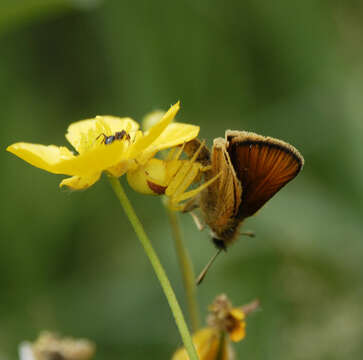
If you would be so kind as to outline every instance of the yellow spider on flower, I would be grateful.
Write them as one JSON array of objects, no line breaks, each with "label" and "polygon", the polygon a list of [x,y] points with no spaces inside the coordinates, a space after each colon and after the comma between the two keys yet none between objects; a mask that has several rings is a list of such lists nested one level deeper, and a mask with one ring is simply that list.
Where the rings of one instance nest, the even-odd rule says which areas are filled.
[{"label": "yellow spider on flower", "polygon": [[203,142],[195,152],[190,160],[179,160],[184,149],[185,144],[178,148],[171,149],[166,158],[162,159],[152,158],[143,166],[139,166],[135,171],[128,172],[127,179],[130,185],[134,190],[144,194],[155,195],[161,195],[165,194],[169,199],[169,207],[173,210],[183,210],[185,204],[179,204],[183,201],[193,197],[212,183],[218,177],[215,177],[194,189],[187,191],[190,185],[199,181],[201,177],[201,173],[210,169],[210,165],[204,165],[197,160],[199,155],[203,148],[204,144]]}]

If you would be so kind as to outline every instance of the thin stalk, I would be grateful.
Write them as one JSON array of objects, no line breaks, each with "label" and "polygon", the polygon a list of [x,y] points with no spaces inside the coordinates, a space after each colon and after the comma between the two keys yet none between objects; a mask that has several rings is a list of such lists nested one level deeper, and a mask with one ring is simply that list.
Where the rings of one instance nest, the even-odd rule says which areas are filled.
[{"label": "thin stalk", "polygon": [[129,200],[118,179],[110,175],[109,174],[108,178],[112,187],[136,233],[143,247],[145,252],[149,259],[161,286],[166,297],[170,307],[190,360],[198,360],[198,356],[195,349],[191,336],[185,321],[184,317],[169,280],[154,250],[148,237]]},{"label": "thin stalk", "polygon": [[169,218],[172,230],[174,242],[175,247],[179,263],[181,270],[183,282],[187,303],[188,310],[192,328],[193,332],[198,331],[200,324],[199,311],[196,299],[196,294],[195,275],[193,269],[192,263],[188,252],[186,248],[182,237],[180,225],[178,215],[175,211],[171,210],[167,203],[164,202]]},{"label": "thin stalk", "polygon": [[226,354],[224,353],[229,350],[227,350],[227,345],[225,341],[226,341],[226,335],[224,331],[222,331],[220,335],[220,341],[218,351],[216,358],[216,360],[222,360],[224,359]]}]

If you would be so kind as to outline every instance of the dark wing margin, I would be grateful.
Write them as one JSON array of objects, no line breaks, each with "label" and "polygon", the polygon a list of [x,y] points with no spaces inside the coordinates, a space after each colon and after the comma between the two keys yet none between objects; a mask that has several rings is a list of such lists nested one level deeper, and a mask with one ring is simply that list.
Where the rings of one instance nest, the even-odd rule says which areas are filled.
[{"label": "dark wing margin", "polygon": [[304,160],[298,150],[289,144],[277,139],[262,136],[254,133],[241,131],[226,131],[226,137],[228,144],[228,152],[238,178],[241,182],[242,186],[242,201],[238,213],[238,218],[242,220],[247,217],[251,216],[255,213],[272,197],[285,185],[298,175],[304,164]]}]

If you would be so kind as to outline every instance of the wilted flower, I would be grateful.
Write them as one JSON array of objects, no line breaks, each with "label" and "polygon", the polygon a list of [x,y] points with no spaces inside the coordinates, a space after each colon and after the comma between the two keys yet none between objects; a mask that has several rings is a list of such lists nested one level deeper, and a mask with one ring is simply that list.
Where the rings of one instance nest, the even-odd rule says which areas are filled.
[{"label": "wilted flower", "polygon": [[[246,334],[245,329],[246,325],[245,318],[247,314],[257,309],[259,305],[257,299],[251,303],[241,307],[233,308],[231,303],[228,299],[226,295],[223,294],[216,297],[215,301],[210,306],[207,321],[208,326],[196,332],[193,336],[193,342],[196,348],[200,360],[215,360],[219,359],[226,360],[230,360],[234,359],[234,352],[229,341],[238,342],[243,340]],[[188,360],[189,358],[184,348],[181,348],[173,355],[172,360]]]},{"label": "wilted flower", "polygon": [[20,344],[19,349],[20,360],[52,360],[56,359],[65,360],[89,360],[94,356],[95,350],[95,345],[87,339],[62,338],[55,334],[50,332],[42,332],[38,338],[34,343],[24,342]]}]

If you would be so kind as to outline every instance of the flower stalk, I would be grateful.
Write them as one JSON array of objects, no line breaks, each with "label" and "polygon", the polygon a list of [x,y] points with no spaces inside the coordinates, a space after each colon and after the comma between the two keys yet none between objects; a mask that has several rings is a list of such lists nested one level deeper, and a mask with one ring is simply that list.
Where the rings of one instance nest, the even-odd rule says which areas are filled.
[{"label": "flower stalk", "polygon": [[196,294],[195,275],[193,269],[192,263],[188,252],[184,244],[179,221],[178,214],[169,207],[167,202],[164,202],[168,215],[172,230],[174,242],[175,247],[182,275],[183,282],[187,303],[188,310],[191,323],[192,331],[195,332],[199,329],[200,326],[199,311],[196,299]]},{"label": "flower stalk", "polygon": [[218,352],[217,355],[216,360],[223,360],[225,358],[226,338],[226,334],[225,332],[221,332],[220,336]]},{"label": "flower stalk", "polygon": [[190,360],[198,360],[198,356],[192,341],[192,339],[179,304],[168,278],[147,235],[130,202],[118,179],[112,175],[108,175],[108,178],[112,187],[136,233],[143,247],[145,252],[149,259],[161,286],[166,297],[170,307]]}]

